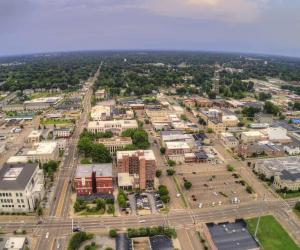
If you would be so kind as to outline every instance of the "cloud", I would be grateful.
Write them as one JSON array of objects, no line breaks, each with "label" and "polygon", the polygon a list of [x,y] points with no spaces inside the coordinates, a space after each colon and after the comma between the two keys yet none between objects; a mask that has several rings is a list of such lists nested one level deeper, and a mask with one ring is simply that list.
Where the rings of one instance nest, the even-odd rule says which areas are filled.
[{"label": "cloud", "polygon": [[213,20],[217,21],[236,22],[240,22],[244,23],[256,21],[260,16],[261,9],[266,5],[268,1],[264,0],[196,0],[149,0],[144,3],[144,6],[149,10],[155,13],[166,16],[186,18],[199,19]]}]

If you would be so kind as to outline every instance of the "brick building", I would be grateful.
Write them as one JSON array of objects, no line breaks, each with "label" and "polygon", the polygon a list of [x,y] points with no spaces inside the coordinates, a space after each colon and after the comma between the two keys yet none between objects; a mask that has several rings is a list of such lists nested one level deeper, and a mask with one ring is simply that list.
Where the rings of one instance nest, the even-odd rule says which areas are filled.
[{"label": "brick building", "polygon": [[128,173],[132,176],[137,176],[139,177],[134,179],[140,183],[136,183],[132,186],[138,185],[140,189],[152,188],[154,186],[154,182],[156,170],[156,159],[154,154],[152,150],[135,150],[131,151],[117,151],[117,173]]},{"label": "brick building", "polygon": [[106,164],[86,164],[78,165],[77,168],[74,181],[74,184],[77,195],[81,195],[104,194],[113,194],[113,186],[112,167],[112,163]]}]

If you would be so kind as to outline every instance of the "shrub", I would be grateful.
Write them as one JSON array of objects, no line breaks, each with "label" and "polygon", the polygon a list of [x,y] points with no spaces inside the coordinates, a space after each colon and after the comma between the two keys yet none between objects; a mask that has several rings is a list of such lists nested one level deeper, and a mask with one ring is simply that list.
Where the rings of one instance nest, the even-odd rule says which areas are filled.
[{"label": "shrub", "polygon": [[109,232],[109,236],[112,238],[115,238],[117,235],[117,231],[115,229],[111,229]]},{"label": "shrub", "polygon": [[176,171],[173,169],[167,169],[166,171],[168,176],[170,176],[174,175]]},{"label": "shrub", "polygon": [[176,162],[173,160],[169,159],[167,162],[170,167],[171,165],[171,167],[176,165]]},{"label": "shrub", "polygon": [[161,170],[157,170],[156,173],[156,177],[158,178],[162,175],[162,171]]},{"label": "shrub", "polygon": [[189,181],[185,181],[184,183],[184,187],[188,190],[192,187],[192,183]]}]

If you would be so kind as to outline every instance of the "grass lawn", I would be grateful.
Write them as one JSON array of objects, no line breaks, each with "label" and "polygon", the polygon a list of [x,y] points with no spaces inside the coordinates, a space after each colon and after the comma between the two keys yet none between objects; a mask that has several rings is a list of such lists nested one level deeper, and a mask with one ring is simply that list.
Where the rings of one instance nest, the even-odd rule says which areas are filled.
[{"label": "grass lawn", "polygon": [[188,204],[185,197],[184,193],[183,193],[176,177],[174,176],[173,175],[173,180],[176,186],[176,189],[177,191],[180,195],[180,197],[182,201],[184,204],[185,208],[188,208]]},{"label": "grass lawn", "polygon": [[[260,224],[257,236],[264,250],[300,250],[300,249],[274,217],[270,215],[266,216],[261,217]],[[254,235],[255,230],[258,218],[254,218],[252,219],[246,220],[248,228],[249,231]]]},{"label": "grass lawn", "polygon": [[73,124],[72,120],[66,119],[41,119],[41,124],[44,125],[54,125],[69,124]]},{"label": "grass lawn", "polygon": [[284,199],[295,198],[300,197],[300,192],[298,191],[299,192],[286,193],[280,192],[276,192]]},{"label": "grass lawn", "polygon": [[293,210],[296,215],[300,218],[300,211],[294,208]]}]

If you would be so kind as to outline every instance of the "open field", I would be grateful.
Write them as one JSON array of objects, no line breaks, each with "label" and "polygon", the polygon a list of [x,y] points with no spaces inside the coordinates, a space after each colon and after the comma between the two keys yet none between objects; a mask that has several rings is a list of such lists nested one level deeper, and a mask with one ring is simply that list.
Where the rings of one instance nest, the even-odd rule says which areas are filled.
[{"label": "open field", "polygon": [[[261,217],[258,233],[257,235],[258,239],[264,250],[298,250],[300,249],[294,242],[288,234],[272,215],[268,215],[270,216],[265,216]],[[254,234],[258,218],[255,218],[247,220],[248,230],[249,228],[250,233]]]}]

